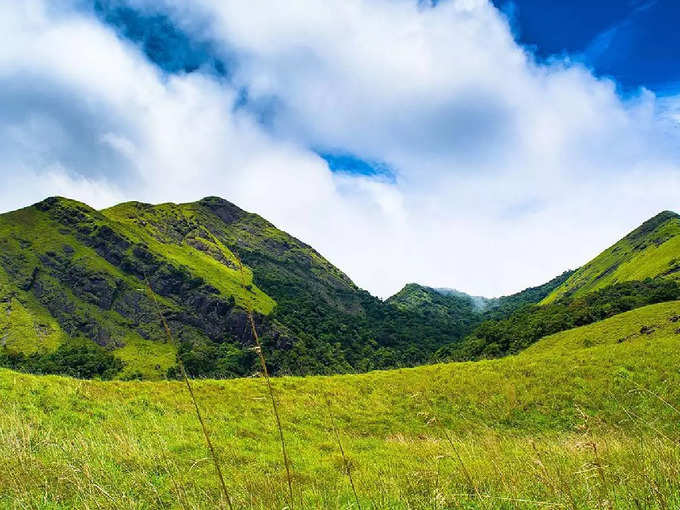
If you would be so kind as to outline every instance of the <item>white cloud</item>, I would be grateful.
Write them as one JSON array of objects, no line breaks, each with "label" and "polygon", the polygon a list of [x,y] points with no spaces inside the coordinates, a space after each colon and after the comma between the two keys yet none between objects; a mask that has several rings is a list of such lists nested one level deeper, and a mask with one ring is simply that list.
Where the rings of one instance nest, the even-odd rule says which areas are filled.
[{"label": "white cloud", "polygon": [[[459,288],[477,294],[494,295],[541,283],[568,267],[579,265],[658,210],[678,208],[680,192],[680,158],[677,98],[660,100],[647,90],[624,102],[611,81],[595,79],[585,68],[565,62],[538,64],[515,43],[505,18],[485,0],[448,1],[431,10],[406,0],[298,0],[281,9],[278,1],[129,0],[140,8],[167,10],[186,30],[208,37],[236,62],[230,85],[200,74],[164,76],[135,49],[89,15],[35,0],[0,6],[0,29],[10,43],[0,46],[0,174],[9,186],[0,191],[0,208],[6,210],[57,192],[101,206],[121,200],[182,201],[216,193],[264,216],[319,249],[361,285],[385,297],[408,281]],[[334,174],[308,147],[336,148],[390,164],[396,180]],[[253,102],[277,100],[270,128],[262,127],[246,109],[234,109],[240,87],[246,87]]]}]

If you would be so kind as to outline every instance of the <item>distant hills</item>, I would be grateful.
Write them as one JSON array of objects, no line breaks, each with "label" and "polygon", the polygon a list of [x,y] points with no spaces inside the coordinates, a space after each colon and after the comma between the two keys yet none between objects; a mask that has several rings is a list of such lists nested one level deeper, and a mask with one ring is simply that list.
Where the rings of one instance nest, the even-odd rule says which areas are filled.
[{"label": "distant hills", "polygon": [[[655,278],[672,281],[680,276],[680,216],[669,212],[661,213],[575,273],[567,272],[544,285],[498,299],[475,298],[458,291],[411,284],[384,302],[356,286],[345,274],[308,245],[276,228],[273,224],[222,199],[211,196],[194,203],[152,205],[132,201],[101,211],[70,199],[53,197],[27,208],[0,215],[0,365],[38,373],[62,373],[79,377],[160,378],[176,376],[176,360],[180,356],[192,376],[217,378],[251,375],[257,368],[246,310],[252,307],[273,373],[297,375],[352,372],[417,365],[452,356],[473,358],[514,352],[510,347],[487,348],[491,342],[471,350],[460,349],[486,322],[505,320],[530,307],[563,303],[623,282]],[[154,303],[155,296],[177,342],[167,342]]]},{"label": "distant hills", "polygon": [[466,320],[468,325],[478,322],[483,318],[506,316],[524,305],[537,303],[545,298],[570,277],[573,271],[566,272],[541,286],[528,288],[515,294],[494,298],[489,298],[478,296],[472,296],[459,290],[447,288],[434,288],[412,283],[407,284],[396,294],[386,301],[402,310],[419,311],[439,317],[445,317],[449,320]]},{"label": "distant hills", "polygon": [[543,337],[573,328],[597,322],[620,313],[647,305],[680,299],[680,215],[666,211],[653,217],[575,272],[565,274],[546,285],[500,300],[501,313],[494,314],[492,309],[488,310],[484,318],[463,340],[450,343],[437,351],[434,358],[442,361],[492,358],[518,353]]}]

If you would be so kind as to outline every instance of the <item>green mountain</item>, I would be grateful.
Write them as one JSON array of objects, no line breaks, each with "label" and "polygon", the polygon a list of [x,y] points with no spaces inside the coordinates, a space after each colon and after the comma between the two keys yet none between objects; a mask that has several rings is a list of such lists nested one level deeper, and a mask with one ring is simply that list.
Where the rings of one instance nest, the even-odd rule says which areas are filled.
[{"label": "green mountain", "polygon": [[573,273],[568,271],[540,286],[528,288],[515,294],[494,298],[488,298],[477,296],[472,296],[458,290],[447,288],[434,288],[412,283],[407,284],[396,294],[389,298],[386,302],[403,311],[421,315],[427,321],[438,321],[460,331],[468,331],[486,319],[507,317],[521,307],[538,303],[566,280]]},{"label": "green mountain", "polygon": [[385,301],[400,310],[423,314],[428,319],[448,321],[454,327],[465,329],[478,322],[484,306],[480,301],[486,298],[476,298],[451,289],[437,289],[413,283],[408,283],[397,293]]},{"label": "green mountain", "polygon": [[[251,375],[257,368],[246,310],[251,307],[274,373],[300,374],[346,372],[413,365],[427,361],[436,348],[461,338],[469,331],[469,321],[425,315],[421,310],[406,310],[381,301],[362,290],[311,247],[280,230],[256,214],[247,213],[225,200],[209,197],[195,203],[153,205],[131,202],[100,211],[70,199],[51,198],[27,208],[0,216],[0,363],[32,371],[65,373],[78,376],[159,377],[175,374],[176,357],[180,355],[191,375],[217,377]],[[178,343],[167,341],[152,298],[156,297]]]},{"label": "green mountain", "polygon": [[[586,324],[638,306],[675,298],[675,288],[655,284],[614,284],[649,276],[678,277],[680,217],[668,212],[658,215],[574,274],[565,273],[542,286],[496,299],[472,297],[460,292],[410,284],[385,302],[368,294],[311,247],[280,230],[260,216],[246,212],[221,198],[209,197],[194,203],[153,205],[131,202],[100,211],[66,198],[51,198],[32,206],[0,216],[0,365],[38,373],[61,373],[79,377],[160,378],[176,376],[179,357],[193,376],[219,378],[250,375],[259,370],[246,311],[251,308],[273,373],[303,375],[353,372],[418,365],[437,359],[472,359],[516,352],[546,334]],[[155,303],[169,323],[174,339],[168,342]]]},{"label": "green mountain", "polygon": [[543,304],[551,303],[562,297],[578,297],[616,283],[658,277],[680,279],[680,215],[669,211],[664,211],[644,223],[625,237],[579,269],[568,279],[545,298]]},{"label": "green mountain", "polygon": [[520,294],[512,297],[504,306],[509,306],[504,313],[487,312],[482,322],[466,337],[441,348],[435,353],[434,360],[471,360],[496,357],[518,353],[546,335],[593,323],[626,311],[651,304],[680,299],[680,215],[666,211],[652,218],[574,273],[566,273],[539,289],[546,291],[542,297],[532,289],[528,289],[538,305],[518,298]]}]

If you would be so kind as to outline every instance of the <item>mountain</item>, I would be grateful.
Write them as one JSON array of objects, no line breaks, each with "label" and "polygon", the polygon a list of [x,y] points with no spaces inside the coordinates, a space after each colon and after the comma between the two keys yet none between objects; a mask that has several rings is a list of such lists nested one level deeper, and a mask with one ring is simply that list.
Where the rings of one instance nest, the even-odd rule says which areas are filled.
[{"label": "mountain", "polygon": [[424,314],[428,318],[435,318],[439,320],[448,321],[452,327],[466,328],[478,322],[485,303],[485,298],[475,298],[464,293],[450,289],[437,289],[413,283],[408,283],[398,293],[388,298],[386,302],[399,309],[405,311]]},{"label": "mountain", "polygon": [[407,284],[396,294],[387,299],[387,303],[403,311],[421,315],[427,321],[435,320],[448,325],[448,328],[455,329],[459,331],[469,331],[475,326],[487,319],[508,317],[516,310],[524,306],[538,303],[566,280],[573,272],[568,271],[540,286],[528,288],[515,294],[494,298],[489,298],[478,296],[472,296],[459,290],[447,288],[433,288],[414,283]]},{"label": "mountain", "polygon": [[[412,365],[425,362],[436,349],[467,334],[467,321],[452,322],[449,317],[431,317],[419,310],[406,310],[383,302],[357,287],[348,277],[308,245],[283,232],[258,215],[248,213],[221,198],[209,197],[194,203],[150,205],[131,201],[100,212],[77,201],[56,197],[0,217],[0,363],[38,372],[66,373],[79,376],[160,377],[176,374],[176,359],[179,355],[192,375],[218,377],[250,375],[257,367],[246,310],[251,306],[273,373],[301,374],[347,372]],[[153,299],[157,300],[178,344],[167,341]]]},{"label": "mountain", "polygon": [[672,212],[665,211],[652,218],[574,273],[565,273],[544,286],[528,290],[524,300],[518,294],[501,306],[499,314],[489,308],[484,318],[467,337],[441,348],[435,353],[434,360],[470,360],[499,357],[520,352],[546,335],[593,323],[645,305],[680,299],[680,216]]},{"label": "mountain", "polygon": [[[260,217],[217,197],[208,197],[194,203],[153,205],[131,202],[100,211],[70,199],[53,197],[27,208],[0,215],[0,365],[41,373],[60,373],[80,377],[153,378],[176,377],[178,357],[192,376],[219,378],[250,375],[259,370],[246,310],[252,309],[272,373],[302,375],[340,373],[412,366],[438,359],[473,359],[517,352],[544,335],[597,320],[646,304],[675,298],[677,288],[655,282],[638,282],[637,278],[658,276],[670,281],[678,276],[680,218],[675,213],[662,212],[574,274],[566,273],[541,286],[495,299],[472,297],[458,291],[409,284],[385,302],[364,291],[314,249]],[[156,301],[174,336],[169,342],[160,320]]]},{"label": "mountain", "polygon": [[680,215],[670,211],[664,211],[645,222],[618,242],[579,269],[542,301],[543,304],[551,303],[563,297],[578,297],[616,283],[658,277],[680,279]]},{"label": "mountain", "polygon": [[472,296],[459,290],[447,288],[434,288],[412,283],[406,285],[396,294],[389,298],[387,302],[402,310],[423,313],[430,317],[434,316],[467,327],[484,319],[506,317],[522,306],[538,303],[564,282],[574,271],[567,271],[542,285],[528,288],[515,294],[493,298],[489,298],[478,296]]}]

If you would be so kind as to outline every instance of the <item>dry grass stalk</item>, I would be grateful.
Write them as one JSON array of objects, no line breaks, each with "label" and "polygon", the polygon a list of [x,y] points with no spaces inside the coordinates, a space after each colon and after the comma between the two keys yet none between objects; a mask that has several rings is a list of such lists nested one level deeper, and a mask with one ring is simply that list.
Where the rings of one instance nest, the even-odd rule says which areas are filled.
[{"label": "dry grass stalk", "polygon": [[[274,416],[279,434],[279,438],[286,472],[287,481],[289,492],[289,505],[291,510],[294,508],[294,500],[290,464],[285,442],[285,439],[275,396],[265,358],[263,352],[262,345],[258,335],[253,315],[252,306],[247,296],[247,292],[244,269],[240,258],[237,253],[233,252],[238,264],[240,272],[242,288],[244,293],[248,318],[253,338],[256,345],[255,347],[271,401]],[[210,234],[217,246],[221,249],[220,245],[212,234]]]},{"label": "dry grass stalk", "polygon": [[434,410],[434,407],[432,403],[425,393],[423,392],[423,397],[429,408],[431,417],[428,423],[436,423],[440,429],[446,441],[449,445],[460,465],[463,473],[470,487],[472,487],[477,497],[485,508],[489,508],[477,485],[474,481],[462,458],[459,451],[443,423],[439,420]]},{"label": "dry grass stalk", "polygon": [[346,456],[342,443],[338,429],[336,425],[335,418],[330,400],[326,394],[325,400],[328,408],[331,425],[337,444],[343,460],[344,465],[356,503],[359,510],[362,508],[360,503],[351,472],[351,466]]},{"label": "dry grass stalk", "polygon": [[[221,486],[222,492],[230,510],[233,510],[231,498],[222,473],[218,456],[214,448],[197,401],[181,358],[179,355],[177,359],[181,375],[189,394],[195,409],[196,415],[201,426],[202,432],[216,471]],[[169,342],[174,345],[175,343],[171,331],[163,314],[157,299],[151,288],[148,278],[145,276],[145,281],[148,292],[154,303],[157,313],[166,333]]]}]

